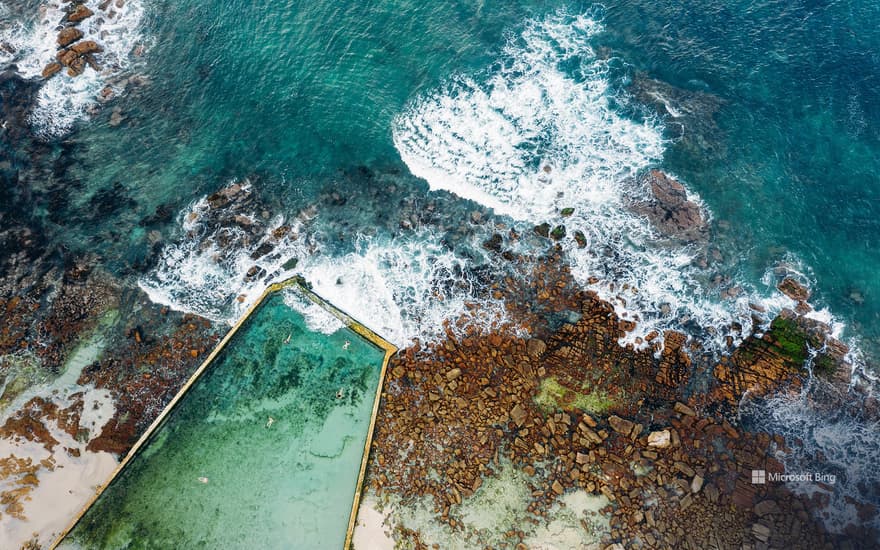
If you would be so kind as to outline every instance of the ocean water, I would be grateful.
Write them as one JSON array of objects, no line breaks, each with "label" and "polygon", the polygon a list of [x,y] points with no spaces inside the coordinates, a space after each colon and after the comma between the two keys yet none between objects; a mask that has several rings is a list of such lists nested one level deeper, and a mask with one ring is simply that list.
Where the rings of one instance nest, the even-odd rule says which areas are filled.
[{"label": "ocean water", "polygon": [[344,327],[327,336],[307,330],[302,317],[288,306],[284,292],[270,296],[240,330],[119,477],[106,490],[64,542],[71,548],[166,548],[170,547],[253,548],[289,548],[293,540],[298,548],[339,548],[344,541],[385,352]]},{"label": "ocean water", "polygon": [[[545,221],[583,232],[590,245],[581,250],[570,237],[562,242],[576,277],[612,301],[620,315],[640,322],[630,341],[654,329],[684,328],[719,353],[733,323],[752,328],[751,302],[763,304],[771,314],[793,304],[774,289],[781,269],[798,274],[814,291],[815,316],[833,323],[870,378],[880,352],[880,201],[880,6],[873,2],[736,0],[721,1],[493,2],[462,0],[375,2],[248,2],[129,0],[115,22],[90,23],[113,44],[109,69],[73,83],[57,76],[40,91],[29,119],[40,145],[19,144],[31,161],[18,163],[20,181],[48,235],[68,248],[98,252],[104,266],[145,290],[156,301],[223,321],[236,318],[270,281],[299,272],[326,296],[400,346],[441,333],[438,329],[480,299],[485,313],[476,323],[504,323],[499,307],[481,293],[478,270],[502,270],[479,245],[495,231],[513,227],[528,236],[532,226]],[[712,223],[713,262],[701,268],[697,249],[663,240],[626,205],[647,195],[633,177],[656,166],[680,178]],[[251,215],[297,230],[278,257],[258,261],[267,276],[245,281],[258,242],[215,248],[216,236],[202,216],[205,197],[232,182],[248,182],[262,206]],[[32,0],[0,1],[0,62],[32,77],[53,54],[46,45],[58,7]],[[843,441],[815,429],[823,419],[798,400],[755,417],[824,451]],[[838,459],[853,466],[847,491],[869,476],[878,429],[835,417],[840,437],[855,424],[860,435]],[[333,331],[332,322],[302,308],[311,329]],[[521,253],[540,251],[547,244],[527,236],[516,246]],[[105,104],[94,95],[108,85],[115,99]],[[722,297],[733,286],[740,294]]]}]

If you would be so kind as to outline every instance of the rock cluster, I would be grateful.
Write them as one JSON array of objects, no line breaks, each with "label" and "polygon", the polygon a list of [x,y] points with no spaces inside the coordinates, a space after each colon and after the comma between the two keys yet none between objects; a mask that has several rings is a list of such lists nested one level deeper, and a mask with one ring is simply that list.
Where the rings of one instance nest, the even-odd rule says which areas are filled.
[{"label": "rock cluster", "polygon": [[[618,344],[619,337],[632,326],[618,319],[608,304],[576,288],[558,256],[542,258],[524,286],[512,279],[495,283],[493,293],[509,303],[509,314],[525,331],[472,329],[463,333],[448,331],[444,339],[424,346],[419,342],[392,358],[381,400],[368,477],[371,492],[394,494],[405,506],[427,496],[434,503],[435,518],[463,536],[472,536],[458,510],[499,469],[502,458],[528,476],[532,500],[525,512],[533,525],[547,524],[552,504],[562,495],[577,489],[606,497],[611,503],[602,511],[612,526],[604,542],[611,547],[669,548],[830,547],[836,543],[812,514],[828,502],[820,497],[809,501],[788,492],[783,485],[751,485],[751,470],[783,471],[775,452],[787,450],[782,437],[742,431],[716,406],[707,406],[703,394],[690,394],[694,370],[717,371],[692,362],[693,344],[682,334],[667,332],[660,357]],[[711,380],[713,398],[736,402],[745,390],[774,390],[787,381],[794,383],[804,372],[784,339],[801,330],[752,337],[744,349],[756,350],[750,360],[744,351],[728,366],[727,375]],[[510,529],[502,547],[523,549],[526,526]],[[420,547],[420,533],[400,527],[395,536]],[[566,318],[561,326],[548,320]]]},{"label": "rock cluster", "polygon": [[87,448],[91,451],[104,451],[124,455],[173,397],[220,337],[210,322],[202,318],[170,312],[165,308],[147,306],[151,311],[142,310],[144,324],[132,327],[125,331],[125,339],[108,358],[85,368],[77,383],[81,385],[92,384],[96,387],[107,389],[114,398],[117,413],[104,427],[101,434],[91,440]]},{"label": "rock cluster", "polygon": [[[56,61],[49,63],[42,71],[43,78],[50,78],[66,67],[68,76],[74,77],[83,73],[87,65],[98,72],[100,68],[94,55],[103,51],[102,47],[93,40],[83,40],[84,34],[76,25],[93,16],[94,12],[81,1],[77,0],[70,0],[66,10],[66,15],[61,22],[62,27],[57,37],[57,42],[59,49],[56,55]],[[103,3],[100,9],[105,10],[110,2]]]},{"label": "rock cluster", "polygon": [[198,224],[199,229],[193,232],[204,236],[200,242],[201,249],[215,248],[218,252],[214,260],[219,263],[235,260],[234,254],[241,250],[248,251],[252,263],[243,275],[244,281],[253,282],[279,273],[267,273],[266,265],[278,265],[280,269],[293,269],[299,260],[291,251],[291,244],[299,239],[299,233],[293,228],[315,216],[315,212],[310,209],[302,210],[293,223],[274,223],[265,204],[254,191],[249,180],[232,183],[207,197],[205,201],[188,214],[186,223]]}]

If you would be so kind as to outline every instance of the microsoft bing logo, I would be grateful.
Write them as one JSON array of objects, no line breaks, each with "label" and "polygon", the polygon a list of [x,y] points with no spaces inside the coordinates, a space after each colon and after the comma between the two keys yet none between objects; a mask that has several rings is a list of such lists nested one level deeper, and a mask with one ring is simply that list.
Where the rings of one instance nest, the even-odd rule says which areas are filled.
[{"label": "microsoft bing logo", "polygon": [[751,470],[751,480],[752,484],[759,484],[761,485],[766,484],[766,470]]}]

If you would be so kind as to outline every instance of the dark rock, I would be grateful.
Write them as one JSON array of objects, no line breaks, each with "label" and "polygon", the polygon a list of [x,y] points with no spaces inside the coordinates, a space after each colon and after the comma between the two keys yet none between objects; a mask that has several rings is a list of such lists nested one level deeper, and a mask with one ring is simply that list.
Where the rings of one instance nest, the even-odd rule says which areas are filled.
[{"label": "dark rock", "polygon": [[538,235],[545,238],[549,238],[550,229],[550,225],[546,222],[534,227],[533,231]]},{"label": "dark rock", "polygon": [[690,242],[708,240],[708,225],[702,214],[700,206],[688,199],[686,191],[682,184],[658,170],[652,170],[640,178],[641,183],[649,187],[653,196],[649,201],[633,203],[633,208],[636,212],[646,216],[660,232],[670,237]]},{"label": "dark rock", "polygon": [[274,245],[270,242],[265,242],[251,253],[250,257],[255,260],[270,253],[274,249]]},{"label": "dark rock", "polygon": [[490,238],[482,243],[482,245],[485,249],[490,250],[496,252],[500,252],[502,248],[503,242],[502,236],[498,233],[494,233]]},{"label": "dark rock", "polygon": [[550,234],[550,235],[554,240],[558,241],[562,239],[566,236],[566,229],[564,225],[557,225]]}]

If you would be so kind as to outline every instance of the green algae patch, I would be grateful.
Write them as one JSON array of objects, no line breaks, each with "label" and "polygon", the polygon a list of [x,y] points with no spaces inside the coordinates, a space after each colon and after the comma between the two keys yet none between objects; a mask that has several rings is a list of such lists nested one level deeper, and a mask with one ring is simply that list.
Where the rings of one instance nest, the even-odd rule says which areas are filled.
[{"label": "green algae patch", "polygon": [[62,544],[90,548],[289,548],[341,548],[344,543],[386,352],[346,327],[329,336],[310,331],[301,315],[285,305],[282,293],[272,293],[246,321],[141,448],[76,525]]},{"label": "green algae patch", "polygon": [[808,341],[807,336],[804,330],[798,326],[794,320],[782,317],[778,317],[771,322],[769,334],[776,346],[787,361],[793,363],[799,367],[804,365],[808,357]]},{"label": "green algae patch", "polygon": [[576,409],[595,414],[604,414],[614,406],[614,401],[603,392],[597,392],[583,393],[572,390],[560,384],[556,378],[547,376],[541,383],[538,394],[534,398],[535,402],[546,412],[550,412],[560,409],[569,410]]}]

